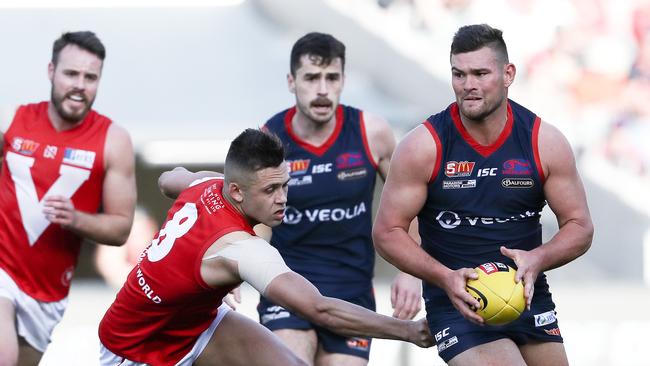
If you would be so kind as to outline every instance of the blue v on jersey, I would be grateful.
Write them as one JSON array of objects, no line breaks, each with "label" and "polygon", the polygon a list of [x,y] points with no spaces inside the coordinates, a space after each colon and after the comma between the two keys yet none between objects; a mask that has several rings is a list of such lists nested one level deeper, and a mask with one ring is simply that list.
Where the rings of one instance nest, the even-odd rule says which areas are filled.
[{"label": "blue v on jersey", "polygon": [[[545,201],[543,190],[544,177],[537,147],[537,139],[541,120],[536,115],[509,99],[506,125],[498,139],[490,146],[479,145],[469,134],[461,122],[457,104],[453,103],[445,110],[427,119],[424,123],[436,142],[437,148],[437,159],[428,188],[428,197],[418,217],[423,250],[451,269],[466,267],[472,268],[486,262],[496,261],[514,265],[513,261],[501,254],[499,249],[501,245],[515,249],[530,250],[542,244],[540,217]],[[425,284],[425,299],[449,303],[445,292],[431,284]],[[535,289],[547,289],[545,274],[539,274]]]},{"label": "blue v on jersey", "polygon": [[324,295],[345,298],[359,296],[370,291],[374,265],[374,250],[371,237],[371,215],[373,192],[376,179],[377,166],[369,150],[363,120],[363,112],[353,107],[339,105],[336,112],[336,124],[333,134],[320,146],[314,146],[300,139],[293,131],[291,121],[296,112],[295,106],[277,114],[266,123],[265,128],[277,135],[285,144],[290,175],[288,199],[284,222],[273,229],[271,244],[277,248],[290,268],[304,276],[318,288]]}]

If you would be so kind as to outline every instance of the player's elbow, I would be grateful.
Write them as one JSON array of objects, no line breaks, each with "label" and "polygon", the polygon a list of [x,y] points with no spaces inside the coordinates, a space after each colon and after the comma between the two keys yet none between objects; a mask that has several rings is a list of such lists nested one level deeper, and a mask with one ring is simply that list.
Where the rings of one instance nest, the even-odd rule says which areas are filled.
[{"label": "player's elbow", "polygon": [[583,234],[585,238],[583,242],[582,248],[582,254],[583,254],[588,251],[591,246],[594,234],[594,228],[593,224],[591,220],[587,220],[585,224],[583,224],[583,228],[584,234]]},{"label": "player's elbow", "polygon": [[391,241],[390,236],[390,230],[387,229],[386,226],[376,223],[372,230],[372,234],[373,242],[376,252],[383,258],[388,260],[390,257],[390,245]]},{"label": "player's elbow", "polygon": [[172,171],[166,171],[162,173],[158,179],[158,186],[161,193],[166,197],[173,199],[177,197],[177,193],[173,186],[173,177],[174,173],[173,169]]},{"label": "player's elbow", "polygon": [[128,239],[130,232],[130,228],[119,230],[114,230],[106,239],[102,241],[102,245],[103,244],[110,246],[114,246],[118,247],[124,245]]},{"label": "player's elbow", "polygon": [[308,301],[309,305],[294,309],[295,312],[302,317],[319,326],[330,329],[335,329],[337,325],[335,319],[332,315],[334,311],[335,305],[332,300],[334,299],[320,295],[317,297],[310,301]]}]

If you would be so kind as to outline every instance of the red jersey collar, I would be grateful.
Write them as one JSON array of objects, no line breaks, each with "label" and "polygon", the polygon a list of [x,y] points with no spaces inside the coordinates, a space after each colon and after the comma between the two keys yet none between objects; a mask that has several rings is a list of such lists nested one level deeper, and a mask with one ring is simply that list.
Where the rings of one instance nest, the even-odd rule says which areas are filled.
[{"label": "red jersey collar", "polygon": [[483,145],[476,141],[469,133],[463,124],[461,120],[457,103],[452,103],[450,112],[452,119],[458,131],[466,142],[478,153],[483,157],[487,157],[499,149],[510,135],[514,121],[510,104],[508,101],[507,108],[507,119],[504,128],[495,142],[489,145]]},{"label": "red jersey collar", "polygon": [[343,109],[342,105],[338,105],[335,115],[336,123],[334,130],[325,142],[319,146],[316,146],[298,137],[295,133],[292,126],[292,120],[296,113],[296,108],[295,106],[289,109],[286,114],[284,119],[285,127],[291,139],[304,149],[317,156],[322,156],[336,141],[341,131],[343,123]]}]

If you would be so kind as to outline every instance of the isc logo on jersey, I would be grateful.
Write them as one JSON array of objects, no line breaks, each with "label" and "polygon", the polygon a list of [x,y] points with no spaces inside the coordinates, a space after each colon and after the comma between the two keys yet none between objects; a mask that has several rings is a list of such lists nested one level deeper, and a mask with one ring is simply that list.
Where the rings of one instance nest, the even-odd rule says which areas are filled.
[{"label": "isc logo on jersey", "polygon": [[462,161],[459,162],[455,161],[450,161],[445,164],[445,175],[450,178],[459,177],[466,177],[471,176],[476,162]]}]

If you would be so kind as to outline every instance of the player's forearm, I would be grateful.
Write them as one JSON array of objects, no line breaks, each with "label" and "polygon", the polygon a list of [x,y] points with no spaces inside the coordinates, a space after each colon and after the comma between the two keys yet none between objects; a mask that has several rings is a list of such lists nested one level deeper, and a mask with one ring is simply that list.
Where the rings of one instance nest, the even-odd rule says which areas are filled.
[{"label": "player's forearm", "polygon": [[223,174],[211,171],[207,171],[191,172],[181,167],[177,167],[170,171],[163,172],[159,178],[158,181],[159,188],[165,196],[173,199],[177,198],[181,191],[187,188],[193,181],[204,178],[222,176]]},{"label": "player's forearm", "polygon": [[400,270],[437,286],[442,288],[443,280],[451,270],[433,258],[420,247],[419,243],[415,242],[408,232],[400,228],[396,228],[385,230],[376,225],[375,229],[373,229],[373,240],[377,253]]},{"label": "player's forearm", "polygon": [[333,298],[326,297],[317,306],[318,315],[314,321],[327,328],[337,333],[348,336],[365,336],[376,338],[393,339],[407,341],[412,341],[410,332],[409,332],[412,322],[385,316],[369,310],[357,305]]},{"label": "player's forearm", "polygon": [[543,271],[554,269],[570,262],[582,255],[589,249],[592,241],[594,229],[590,220],[574,220],[566,222],[555,236],[548,242],[536,249],[540,255],[541,269]]},{"label": "player's forearm", "polygon": [[132,224],[132,218],[125,216],[114,214],[105,214],[101,213],[93,214],[77,211],[76,210],[74,222],[65,228],[74,232],[78,235],[98,243],[114,246],[120,246],[127,240]]}]

